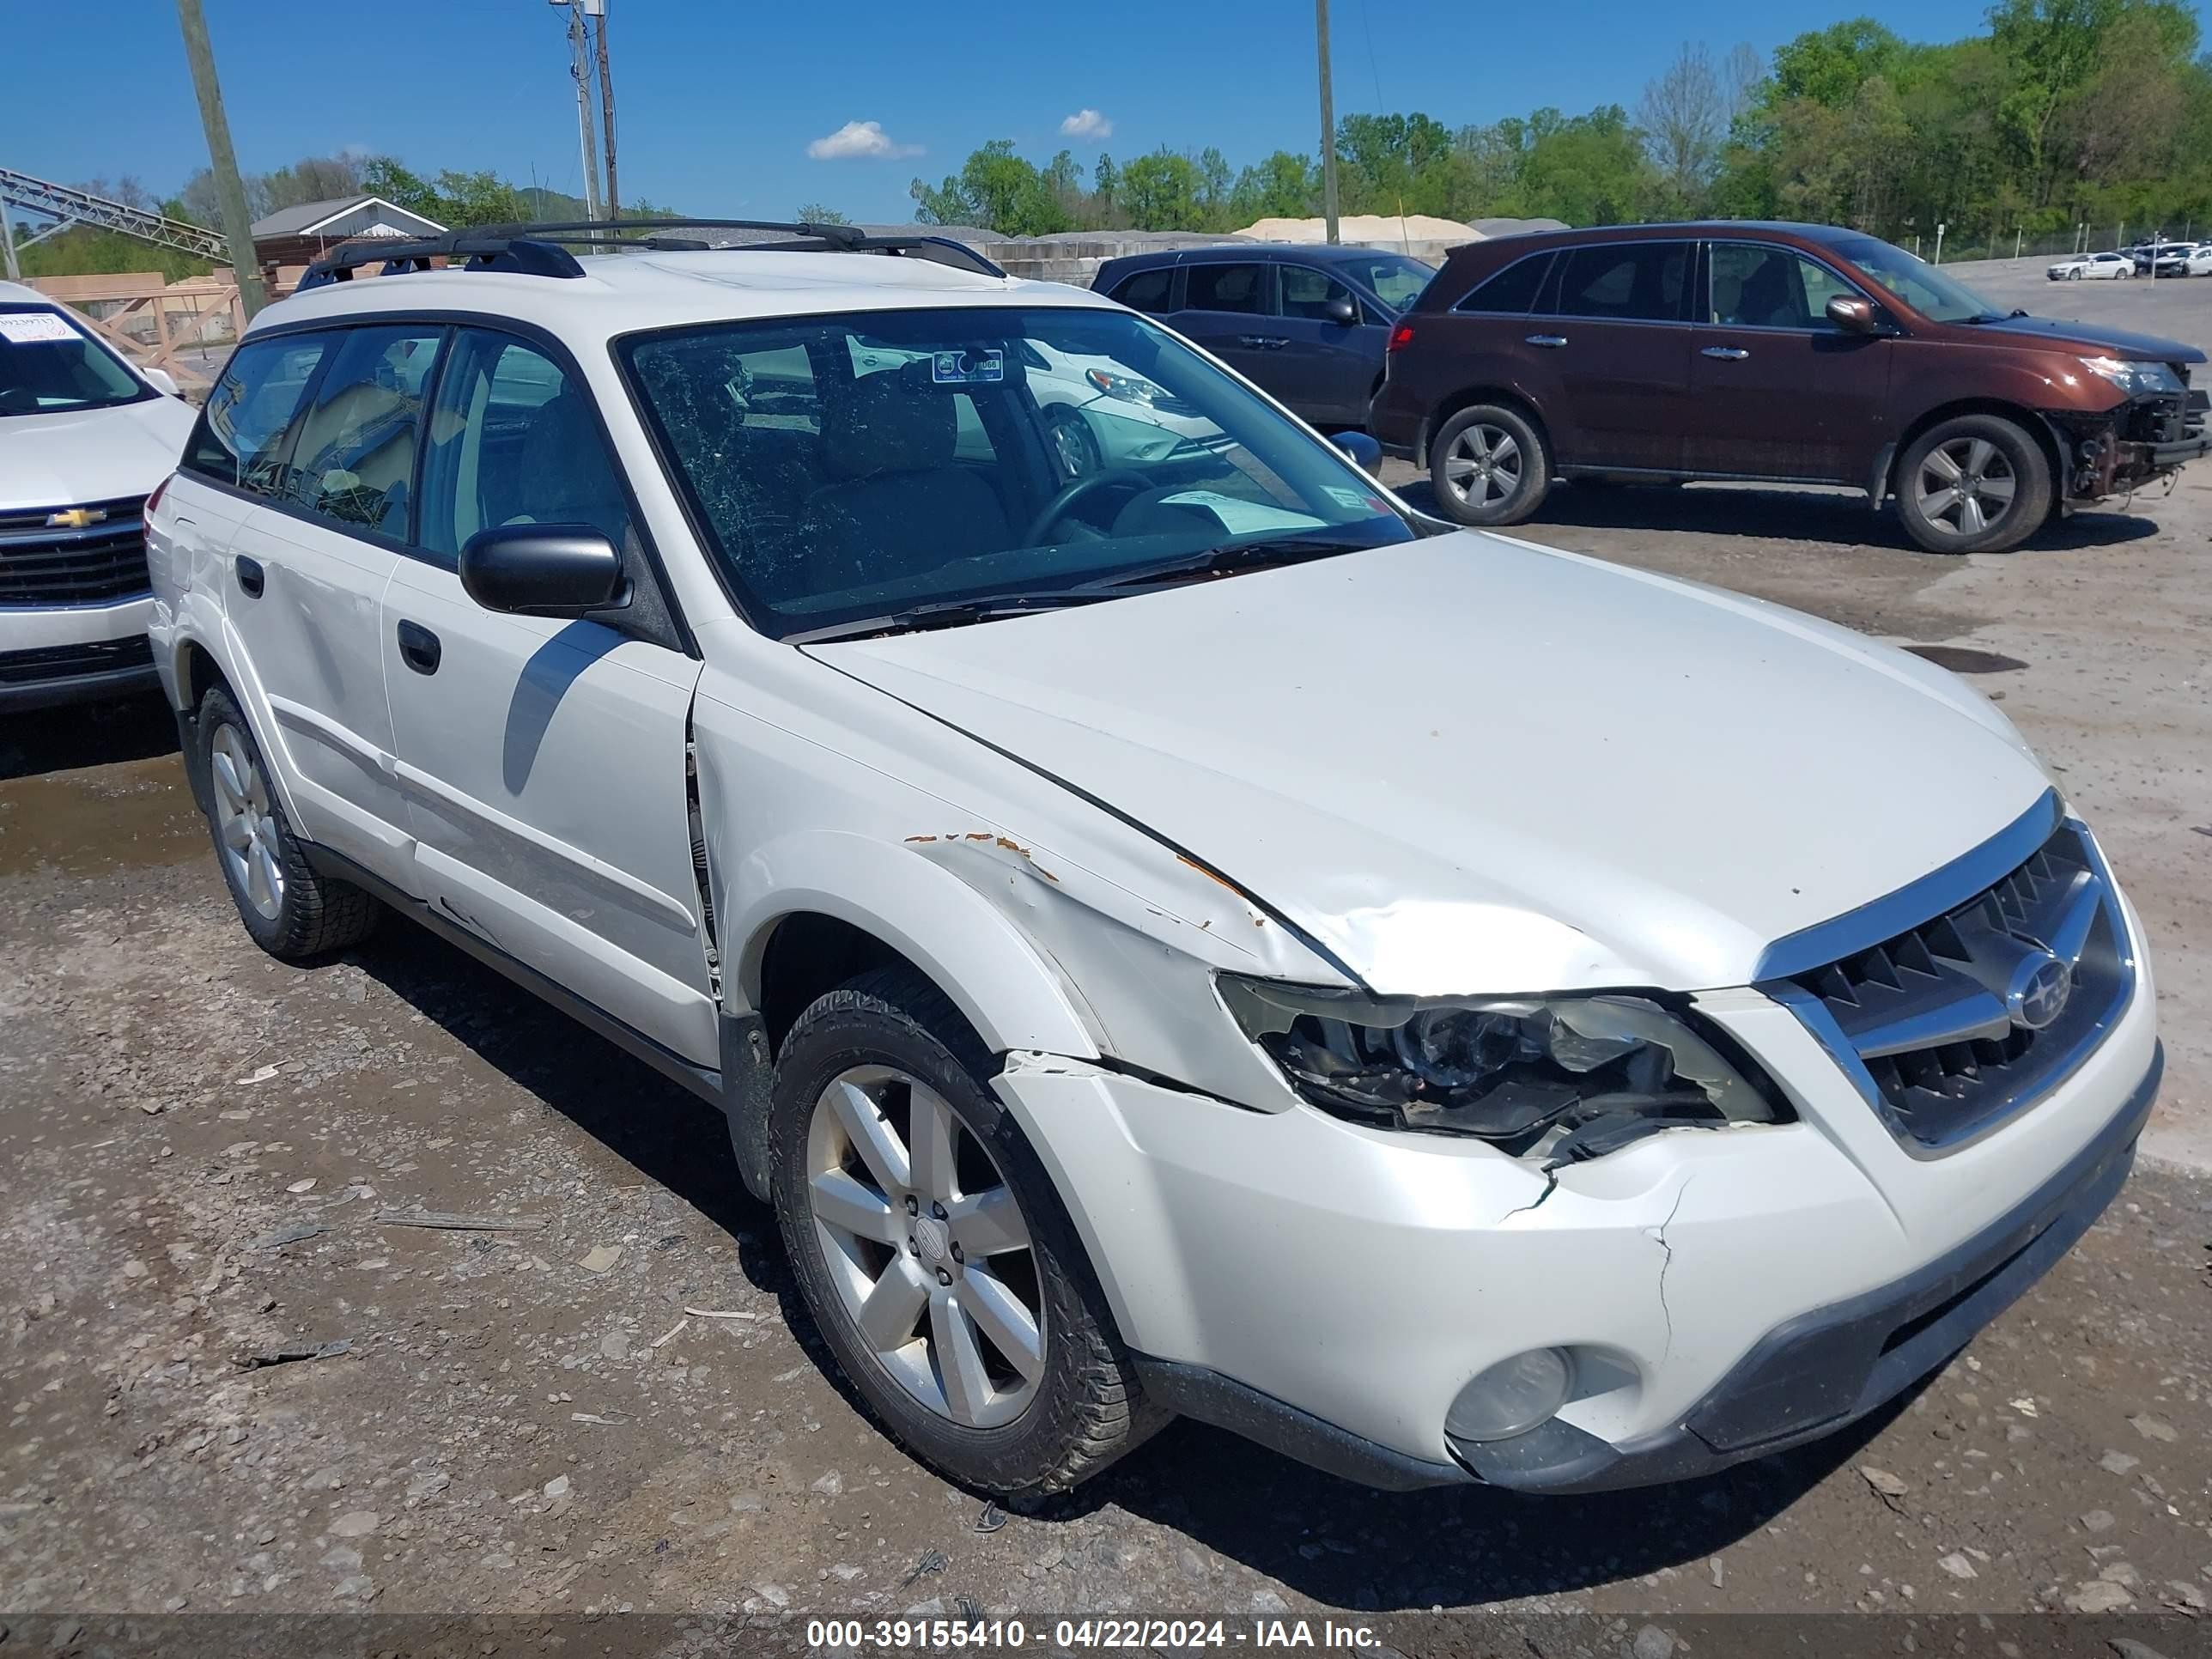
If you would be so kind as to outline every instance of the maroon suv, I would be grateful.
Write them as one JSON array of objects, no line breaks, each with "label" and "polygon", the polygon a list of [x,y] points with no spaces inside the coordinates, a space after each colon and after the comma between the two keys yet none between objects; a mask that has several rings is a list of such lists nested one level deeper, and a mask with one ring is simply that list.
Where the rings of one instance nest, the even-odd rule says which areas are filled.
[{"label": "maroon suv", "polygon": [[1730,222],[1618,227],[1497,239],[1458,248],[1394,331],[1370,428],[1383,446],[1428,466],[1441,509],[1468,525],[1510,525],[1535,512],[1553,478],[1723,479],[1841,483],[1866,489],[1876,507],[1893,494],[1908,532],[1931,551],[1997,551],[2015,546],[2055,511],[2141,486],[2206,452],[2205,394],[2187,385],[2204,352],[2176,343],[2091,325],[2006,314],[1948,276],[1894,246],[1856,231],[1803,225]]}]

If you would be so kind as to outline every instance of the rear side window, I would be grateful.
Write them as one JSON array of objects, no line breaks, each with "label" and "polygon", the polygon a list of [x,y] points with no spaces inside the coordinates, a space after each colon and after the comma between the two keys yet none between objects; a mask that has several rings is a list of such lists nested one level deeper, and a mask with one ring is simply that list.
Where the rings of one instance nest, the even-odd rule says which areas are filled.
[{"label": "rear side window", "polygon": [[1166,313],[1170,308],[1173,272],[1172,266],[1137,272],[1119,284],[1111,297],[1131,308],[1156,314]]},{"label": "rear side window", "polygon": [[1692,245],[1686,242],[1605,243],[1570,251],[1556,307],[1558,315],[1606,319],[1674,321],[1681,318],[1681,301],[1691,262]]},{"label": "rear side window", "polygon": [[235,350],[213,389],[182,457],[181,469],[218,483],[264,495],[273,494],[282,482],[278,472],[290,447],[289,434],[310,380],[334,338],[329,335],[251,340]]},{"label": "rear side window", "polygon": [[349,531],[367,531],[404,540],[414,484],[415,454],[424,392],[443,331],[434,326],[361,327],[335,335],[331,360],[300,416],[280,500]]},{"label": "rear side window", "polygon": [[1260,313],[1267,309],[1265,283],[1266,268],[1257,264],[1194,265],[1188,268],[1185,310]]},{"label": "rear side window", "polygon": [[1524,314],[1533,308],[1554,257],[1549,251],[1525,257],[1482,282],[1455,307],[1462,312],[1499,314]]},{"label": "rear side window", "polygon": [[417,540],[422,550],[448,568],[456,567],[460,549],[480,530],[520,525],[584,526],[602,532],[619,550],[625,546],[631,522],[627,499],[586,391],[547,356],[523,342],[488,331],[465,328],[458,335],[439,384],[424,467]]}]

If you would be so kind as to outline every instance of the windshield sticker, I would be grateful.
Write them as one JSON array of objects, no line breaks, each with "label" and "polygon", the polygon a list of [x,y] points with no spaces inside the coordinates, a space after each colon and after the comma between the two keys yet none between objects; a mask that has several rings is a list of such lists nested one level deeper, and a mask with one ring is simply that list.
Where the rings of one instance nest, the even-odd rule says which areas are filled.
[{"label": "windshield sticker", "polygon": [[1355,488],[1339,486],[1325,486],[1325,492],[1340,506],[1353,511],[1384,511],[1383,504],[1367,492]]},{"label": "windshield sticker", "polygon": [[933,356],[933,378],[936,385],[959,385],[1002,382],[1004,376],[1004,354],[998,349],[979,350],[957,350],[935,352]]},{"label": "windshield sticker", "polygon": [[1311,529],[1321,526],[1326,521],[1306,514],[1286,511],[1209,490],[1192,489],[1160,498],[1163,504],[1199,506],[1212,513],[1228,532],[1237,535],[1269,531]]},{"label": "windshield sticker", "polygon": [[62,318],[52,313],[0,313],[0,338],[18,344],[55,341],[75,342],[82,337]]}]

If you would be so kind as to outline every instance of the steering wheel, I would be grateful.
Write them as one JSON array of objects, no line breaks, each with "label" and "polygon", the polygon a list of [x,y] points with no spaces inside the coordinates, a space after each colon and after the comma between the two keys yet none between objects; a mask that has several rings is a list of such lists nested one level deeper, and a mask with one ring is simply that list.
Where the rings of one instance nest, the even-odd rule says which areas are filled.
[{"label": "steering wheel", "polygon": [[1041,508],[1025,530],[1022,544],[1034,547],[1045,542],[1046,532],[1076,503],[1095,490],[1111,485],[1144,489],[1152,487],[1150,475],[1134,467],[1109,467],[1076,477],[1060,489]]}]

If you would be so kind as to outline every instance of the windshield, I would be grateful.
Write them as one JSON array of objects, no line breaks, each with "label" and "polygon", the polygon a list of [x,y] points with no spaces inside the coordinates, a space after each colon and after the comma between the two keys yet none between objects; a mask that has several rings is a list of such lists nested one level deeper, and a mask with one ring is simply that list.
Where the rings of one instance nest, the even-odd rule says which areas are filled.
[{"label": "windshield", "polygon": [[2008,308],[1997,305],[1910,252],[1879,240],[1863,236],[1838,238],[1826,243],[1838,256],[1854,264],[1879,287],[1931,320],[1953,323],[2002,318],[2008,314]]},{"label": "windshield", "polygon": [[112,354],[93,342],[66,318],[52,307],[0,307],[0,417],[106,407],[139,401],[158,394],[131,374]]},{"label": "windshield", "polygon": [[1379,253],[1343,260],[1343,266],[1393,310],[1402,312],[1410,307],[1435,274],[1435,267],[1405,255]]},{"label": "windshield", "polygon": [[712,325],[624,340],[620,353],[694,516],[759,623],[779,635],[957,601],[1058,594],[1228,549],[1309,556],[1412,540],[1409,522],[1337,453],[1162,329],[1126,311],[1073,307],[894,311]]}]

